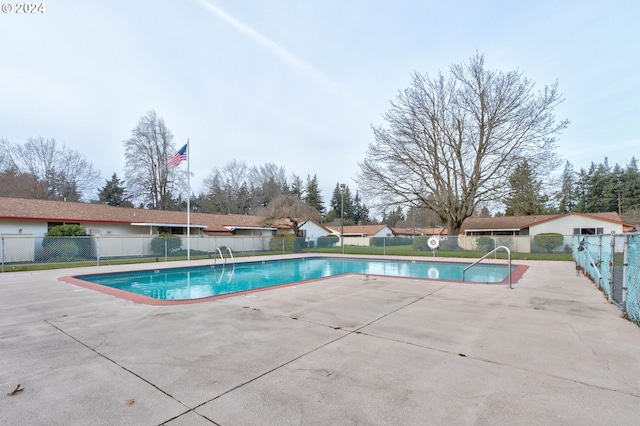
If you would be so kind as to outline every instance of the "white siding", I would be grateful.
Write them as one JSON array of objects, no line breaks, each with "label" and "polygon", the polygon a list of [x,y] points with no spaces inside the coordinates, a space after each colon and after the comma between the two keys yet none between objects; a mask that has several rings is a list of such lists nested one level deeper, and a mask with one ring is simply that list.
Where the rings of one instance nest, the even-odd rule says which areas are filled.
[{"label": "white siding", "polygon": [[[0,234],[31,234],[35,237],[44,237],[48,230],[48,221],[40,220],[0,220]],[[88,232],[94,235],[100,234],[129,235],[149,235],[149,227],[137,226],[132,226],[127,224],[95,223],[87,222],[79,224]]]},{"label": "white siding", "polygon": [[35,258],[35,240],[32,235],[21,233],[23,234],[2,234],[2,261],[7,263],[16,262],[33,262]]},{"label": "white siding", "polygon": [[299,228],[305,231],[305,237],[307,241],[312,241],[316,242],[318,238],[329,235],[329,231],[326,229],[312,222],[307,222]]},{"label": "white siding", "polygon": [[390,228],[386,227],[385,227],[373,235],[370,236],[373,237],[391,237],[393,236],[393,232]]},{"label": "white siding", "polygon": [[31,234],[36,237],[44,236],[47,231],[47,222],[38,221],[16,220],[2,220],[0,223],[0,234]]},{"label": "white siding", "polygon": [[622,233],[623,229],[622,224],[618,224],[602,220],[595,218],[578,215],[568,215],[536,225],[530,226],[530,235],[535,235],[543,233],[558,233],[564,235],[573,235],[574,228],[603,228],[603,234],[610,234],[612,230],[618,233]]}]

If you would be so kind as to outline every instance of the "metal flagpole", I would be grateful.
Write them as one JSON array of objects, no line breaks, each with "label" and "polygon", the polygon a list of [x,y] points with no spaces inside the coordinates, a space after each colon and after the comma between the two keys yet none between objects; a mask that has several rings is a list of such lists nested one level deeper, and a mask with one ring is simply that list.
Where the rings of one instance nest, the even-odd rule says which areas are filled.
[{"label": "metal flagpole", "polygon": [[187,141],[186,160],[187,158],[187,189],[188,187],[187,196],[187,260],[190,260],[190,236],[191,232],[190,219],[190,155],[189,138]]}]

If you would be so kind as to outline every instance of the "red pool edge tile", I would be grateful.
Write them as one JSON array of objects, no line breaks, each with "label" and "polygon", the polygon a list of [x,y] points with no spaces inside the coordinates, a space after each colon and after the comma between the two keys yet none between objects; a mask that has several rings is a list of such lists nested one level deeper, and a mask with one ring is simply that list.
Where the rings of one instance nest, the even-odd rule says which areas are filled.
[{"label": "red pool edge tile", "polygon": [[[161,306],[178,305],[201,303],[232,297],[245,295],[274,289],[294,286],[312,282],[316,282],[340,277],[350,275],[375,276],[402,279],[448,282],[471,285],[509,285],[508,276],[501,282],[490,283],[432,279],[428,278],[401,277],[371,274],[366,274],[348,273],[308,280],[300,281],[237,292],[194,299],[174,300],[166,300],[158,299],[90,282],[79,279],[72,276],[65,276],[57,279],[63,282],[109,295],[138,304]],[[516,284],[529,267],[525,265],[511,265],[516,267],[511,273],[512,285]]]}]

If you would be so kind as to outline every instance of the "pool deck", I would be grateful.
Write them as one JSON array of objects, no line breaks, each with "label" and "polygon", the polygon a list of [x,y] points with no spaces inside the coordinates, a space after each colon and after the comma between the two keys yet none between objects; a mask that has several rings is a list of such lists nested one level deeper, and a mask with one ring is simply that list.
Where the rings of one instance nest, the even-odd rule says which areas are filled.
[{"label": "pool deck", "polygon": [[[473,425],[640,425],[640,327],[622,318],[621,313],[585,276],[577,277],[574,262],[513,261],[530,267],[510,291],[507,286],[350,275],[192,304],[159,306],[136,303],[58,280],[68,275],[206,264],[207,260],[146,265],[109,266],[0,274],[0,424],[5,425],[343,425]],[[19,383],[24,390],[9,396]]]}]

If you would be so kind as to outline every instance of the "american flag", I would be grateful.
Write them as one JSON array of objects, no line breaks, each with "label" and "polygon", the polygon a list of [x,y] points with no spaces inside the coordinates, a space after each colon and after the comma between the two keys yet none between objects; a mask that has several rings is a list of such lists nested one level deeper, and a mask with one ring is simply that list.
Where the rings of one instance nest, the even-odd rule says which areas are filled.
[{"label": "american flag", "polygon": [[167,167],[173,167],[177,166],[187,159],[187,148],[188,144],[185,144],[179,151],[175,153],[173,157],[167,161]]}]

